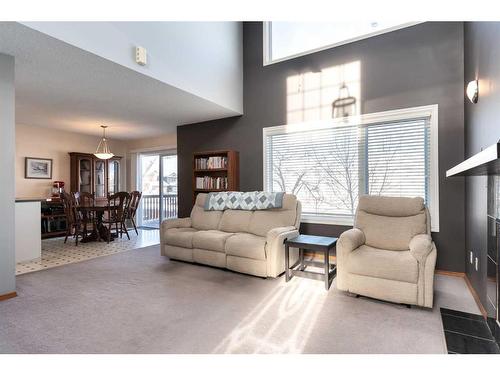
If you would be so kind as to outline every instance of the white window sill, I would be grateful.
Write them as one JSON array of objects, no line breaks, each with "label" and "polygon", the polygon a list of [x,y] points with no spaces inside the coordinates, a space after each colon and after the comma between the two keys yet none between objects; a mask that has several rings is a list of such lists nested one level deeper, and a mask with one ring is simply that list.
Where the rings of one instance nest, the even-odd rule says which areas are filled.
[{"label": "white window sill", "polygon": [[322,224],[332,225],[349,226],[353,227],[354,220],[353,218],[338,216],[327,216],[319,215],[303,214],[301,217],[301,223]]}]

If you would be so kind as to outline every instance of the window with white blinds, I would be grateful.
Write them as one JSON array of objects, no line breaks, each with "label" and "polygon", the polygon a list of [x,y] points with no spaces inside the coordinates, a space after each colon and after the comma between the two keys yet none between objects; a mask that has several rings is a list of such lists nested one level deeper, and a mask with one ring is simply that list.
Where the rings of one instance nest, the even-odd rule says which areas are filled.
[{"label": "window with white blinds", "polygon": [[269,191],[284,191],[295,194],[302,203],[303,221],[343,224],[352,224],[359,196],[365,194],[390,196],[423,197],[431,212],[433,230],[437,231],[439,227],[437,176],[437,105],[379,113],[325,122],[307,123],[264,128],[264,190]]}]

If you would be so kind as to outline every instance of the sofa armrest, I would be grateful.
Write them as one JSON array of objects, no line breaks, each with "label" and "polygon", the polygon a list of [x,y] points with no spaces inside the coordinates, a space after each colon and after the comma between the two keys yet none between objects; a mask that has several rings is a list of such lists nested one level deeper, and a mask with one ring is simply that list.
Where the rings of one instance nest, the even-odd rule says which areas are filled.
[{"label": "sofa armrest", "polygon": [[299,231],[293,226],[289,226],[287,227],[279,227],[271,229],[267,234],[266,239],[266,249],[267,271],[267,276],[272,277],[276,277],[286,270],[284,265],[285,251],[284,241],[295,237],[299,235]]},{"label": "sofa armrest", "polygon": [[167,229],[176,228],[187,228],[191,227],[191,217],[185,218],[177,218],[162,220],[160,228],[160,242],[161,254],[165,256],[165,237]]},{"label": "sofa armrest", "polygon": [[167,219],[163,221],[162,220],[161,227],[162,231],[165,230],[172,228],[187,228],[191,227],[191,220],[190,216],[185,218],[179,218]]},{"label": "sofa armrest", "polygon": [[428,255],[431,251],[433,245],[431,236],[427,234],[421,234],[414,236],[411,240],[409,244],[410,254],[420,263],[424,263]]},{"label": "sofa armrest", "polygon": [[266,239],[266,243],[273,243],[271,242],[278,240],[281,236],[282,242],[281,244],[283,244],[284,240],[292,237],[287,236],[290,232],[294,232],[297,236],[298,234],[298,230],[293,226],[289,226],[285,227],[279,227],[271,229],[267,234]]}]

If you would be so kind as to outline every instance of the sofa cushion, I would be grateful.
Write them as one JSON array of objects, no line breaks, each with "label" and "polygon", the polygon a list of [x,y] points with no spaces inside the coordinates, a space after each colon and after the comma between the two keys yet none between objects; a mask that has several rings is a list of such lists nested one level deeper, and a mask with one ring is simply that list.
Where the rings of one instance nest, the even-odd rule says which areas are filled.
[{"label": "sofa cushion", "polygon": [[189,248],[170,245],[166,244],[165,246],[164,244],[162,251],[162,255],[165,255],[172,259],[176,259],[185,261],[189,262],[193,262],[193,249]]},{"label": "sofa cushion", "polygon": [[365,245],[363,245],[358,248],[349,254],[347,265],[348,271],[354,274],[379,278],[406,282],[413,283],[417,283],[418,277],[418,264],[415,258],[411,255],[409,251],[396,251],[384,250]]},{"label": "sofa cushion", "polygon": [[268,276],[267,273],[267,268],[266,261],[247,258],[236,256],[227,255],[226,261],[227,263],[226,267],[231,270],[238,272],[244,273],[257,276],[264,277]]},{"label": "sofa cushion", "polygon": [[216,267],[225,268],[226,266],[226,254],[222,252],[199,249],[192,249],[193,255],[193,260],[198,263],[205,264]]},{"label": "sofa cushion", "polygon": [[214,230],[218,229],[220,220],[222,216],[223,212],[221,211],[205,211],[204,206],[207,194],[201,193],[197,195],[195,203],[191,212],[192,227],[199,230]]},{"label": "sofa cushion", "polygon": [[248,232],[256,235],[265,237],[270,230],[277,227],[295,226],[297,215],[297,200],[294,194],[285,194],[283,198],[283,208],[279,209],[272,209],[253,212],[248,228]]},{"label": "sofa cushion", "polygon": [[219,230],[227,232],[248,232],[249,224],[253,214],[253,211],[233,210],[225,210],[222,215],[219,225]]},{"label": "sofa cushion", "polygon": [[265,246],[266,244],[266,238],[252,234],[246,233],[237,233],[227,239],[225,247],[226,254],[241,257],[254,259],[261,260],[266,260]]},{"label": "sofa cushion", "polygon": [[412,238],[418,234],[423,234],[427,231],[425,210],[415,215],[404,217],[396,217],[375,215],[362,211],[358,211],[356,218],[355,227],[361,229],[365,235],[366,240],[365,244],[373,247],[390,250],[409,250],[409,244]]},{"label": "sofa cushion", "polygon": [[188,248],[192,248],[192,244],[193,236],[196,231],[194,228],[170,228],[165,231],[164,236],[165,243],[169,245]]},{"label": "sofa cushion", "polygon": [[225,245],[226,241],[229,237],[233,236],[233,233],[228,233],[216,230],[209,230],[205,231],[197,231],[193,236],[193,248],[209,250],[221,252],[225,252]]}]

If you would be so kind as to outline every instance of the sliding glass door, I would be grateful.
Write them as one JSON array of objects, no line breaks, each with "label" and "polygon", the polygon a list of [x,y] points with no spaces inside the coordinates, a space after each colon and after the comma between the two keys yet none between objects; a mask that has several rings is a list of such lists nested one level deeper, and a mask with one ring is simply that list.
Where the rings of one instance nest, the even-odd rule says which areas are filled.
[{"label": "sliding glass door", "polygon": [[175,154],[160,155],[160,207],[160,222],[165,219],[177,217],[177,196],[178,192],[177,187],[177,155]]},{"label": "sliding glass door", "polygon": [[139,185],[142,192],[143,193],[139,212],[140,214],[139,225],[143,227],[152,228],[159,228],[161,221],[167,218],[177,217],[177,154],[164,152],[162,153],[156,153],[140,154],[139,163]]}]

